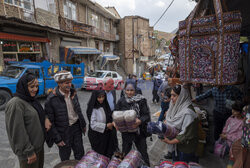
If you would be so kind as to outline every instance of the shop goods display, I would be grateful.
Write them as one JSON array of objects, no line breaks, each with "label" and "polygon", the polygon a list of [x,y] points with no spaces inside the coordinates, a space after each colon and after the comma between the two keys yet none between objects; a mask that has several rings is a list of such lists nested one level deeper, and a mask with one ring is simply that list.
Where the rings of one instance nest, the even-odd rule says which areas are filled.
[{"label": "shop goods display", "polygon": [[117,168],[119,164],[120,164],[122,160],[120,158],[114,157],[113,157],[109,163],[107,167],[108,168]]},{"label": "shop goods display", "polygon": [[202,5],[203,1],[199,1],[195,8],[186,20],[179,22],[179,48],[180,80],[184,82],[201,83],[205,83],[221,85],[227,85],[237,83],[239,58],[240,56],[239,49],[240,43],[241,15],[238,11],[223,12],[221,2],[220,0],[213,0],[214,10],[215,8],[215,14],[206,16],[196,17],[197,12]]},{"label": "shop goods display", "polygon": [[147,126],[147,131],[150,133],[159,135],[160,137],[164,137],[164,136],[170,139],[172,139],[176,137],[179,132],[178,130],[173,127],[170,126],[160,121],[156,121],[158,122],[149,122]]},{"label": "shop goods display", "polygon": [[142,165],[142,157],[140,153],[141,152],[139,152],[135,150],[131,150],[125,157],[123,160],[117,168],[137,168]]},{"label": "shop goods display", "polygon": [[97,153],[95,151],[91,150],[87,152],[86,155],[82,157],[82,158],[75,167],[76,168],[105,168],[107,167],[109,162],[109,158],[107,158],[107,157]]},{"label": "shop goods display", "polygon": [[113,120],[118,128],[120,132],[135,132],[139,129],[137,128],[133,128],[134,123],[135,125],[137,115],[135,111],[133,110],[128,110],[124,111],[114,111],[112,116],[113,118]]}]

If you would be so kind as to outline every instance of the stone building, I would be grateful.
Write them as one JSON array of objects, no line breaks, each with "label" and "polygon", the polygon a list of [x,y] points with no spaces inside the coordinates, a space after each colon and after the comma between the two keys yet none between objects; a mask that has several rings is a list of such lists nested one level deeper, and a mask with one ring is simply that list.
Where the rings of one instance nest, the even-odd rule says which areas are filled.
[{"label": "stone building", "polygon": [[141,76],[144,71],[145,67],[145,62],[147,62],[154,54],[155,47],[154,43],[155,43],[153,35],[153,27],[149,27],[149,20],[145,18],[138,16],[126,16],[120,20],[119,29],[119,35],[120,39],[119,46],[119,50],[121,54],[120,59],[121,57],[121,62],[124,69],[127,74],[136,74],[137,76]]},{"label": "stone building", "polygon": [[119,38],[117,34],[117,25],[120,19],[117,17],[107,9],[94,2],[87,0],[18,0],[0,0],[0,72],[7,61],[21,61],[28,58],[33,61],[37,61],[48,60],[54,62],[59,62],[64,61],[68,63],[77,63],[84,62],[86,66],[87,71],[95,69],[99,63],[97,58],[102,54],[108,53],[112,55],[116,52],[118,47],[117,44]]}]

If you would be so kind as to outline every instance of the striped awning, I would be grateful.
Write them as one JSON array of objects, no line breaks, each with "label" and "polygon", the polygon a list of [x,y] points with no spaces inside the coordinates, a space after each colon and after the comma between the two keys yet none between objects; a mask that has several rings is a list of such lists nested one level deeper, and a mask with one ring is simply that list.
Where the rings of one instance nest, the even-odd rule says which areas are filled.
[{"label": "striped awning", "polygon": [[22,41],[37,42],[43,42],[47,43],[51,41],[47,38],[40,37],[28,36],[22,35],[12,34],[0,32],[0,39],[7,40]]}]

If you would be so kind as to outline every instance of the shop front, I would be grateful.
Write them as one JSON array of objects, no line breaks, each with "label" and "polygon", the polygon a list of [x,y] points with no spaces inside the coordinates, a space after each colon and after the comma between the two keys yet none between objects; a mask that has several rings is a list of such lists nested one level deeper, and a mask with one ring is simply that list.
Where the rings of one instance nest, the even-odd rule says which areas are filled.
[{"label": "shop front", "polygon": [[42,48],[42,45],[46,45],[44,44],[50,41],[46,38],[35,37],[18,35],[11,34],[5,33],[0,33],[0,44],[2,45],[2,49],[3,59],[4,65],[8,65],[9,60],[10,61],[21,61],[25,59],[28,59],[34,62],[40,62],[47,59],[43,56]]},{"label": "shop front", "polygon": [[95,62],[101,53],[100,51],[95,48],[86,47],[80,46],[66,46],[64,47],[60,47],[60,61],[63,62],[71,64],[76,64],[85,63],[85,72],[87,72],[94,71],[95,69],[95,65],[94,67]]}]

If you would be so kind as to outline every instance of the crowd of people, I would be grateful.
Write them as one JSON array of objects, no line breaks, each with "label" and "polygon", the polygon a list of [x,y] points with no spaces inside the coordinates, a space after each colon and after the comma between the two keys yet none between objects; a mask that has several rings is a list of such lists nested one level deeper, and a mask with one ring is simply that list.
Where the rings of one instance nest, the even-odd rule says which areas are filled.
[{"label": "crowd of people", "polygon": [[[47,98],[44,109],[36,98],[39,86],[35,75],[28,73],[20,78],[16,87],[17,90],[14,96],[8,103],[5,110],[5,114],[6,128],[11,148],[18,157],[21,168],[42,168],[44,163],[44,142],[50,147],[55,143],[58,147],[61,161],[69,160],[72,149],[76,160],[80,160],[85,153],[83,143],[82,134],[86,134],[87,126],[79,102],[76,91],[72,85],[73,75],[67,71],[61,71],[53,76],[58,85],[50,94]],[[234,168],[244,167],[249,161],[249,127],[250,109],[248,104],[250,104],[250,90],[247,92],[243,102],[243,95],[237,87],[229,86],[216,86],[191,100],[190,90],[188,85],[175,85],[170,87],[168,84],[168,77],[166,74],[164,82],[158,78],[154,80],[153,95],[153,101],[157,103],[161,101],[161,113],[158,120],[164,122],[178,130],[177,136],[172,139],[165,137],[161,138],[162,143],[166,143],[170,157],[174,161],[199,162],[199,158],[196,152],[199,138],[198,131],[199,118],[193,106],[194,102],[200,101],[209,97],[213,97],[215,106],[213,113],[214,129],[214,141],[222,140],[226,141],[228,151],[230,159]],[[147,101],[137,83],[136,75],[126,81],[119,100],[116,100],[116,92],[114,89],[114,82],[112,78],[106,78],[104,81],[104,86],[103,90],[97,90],[93,91],[88,103],[86,112],[89,123],[87,133],[91,146],[94,151],[110,158],[117,152],[121,152],[127,154],[132,149],[133,143],[141,154],[145,165],[150,166],[150,162],[147,150],[147,145],[146,138],[152,135],[147,132],[147,125],[151,120],[151,116]],[[119,149],[117,134],[118,128],[112,118],[113,111],[124,111],[133,109],[136,113],[135,123],[131,127],[138,128],[136,132],[122,132],[122,149]]]}]

